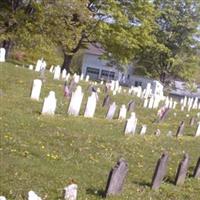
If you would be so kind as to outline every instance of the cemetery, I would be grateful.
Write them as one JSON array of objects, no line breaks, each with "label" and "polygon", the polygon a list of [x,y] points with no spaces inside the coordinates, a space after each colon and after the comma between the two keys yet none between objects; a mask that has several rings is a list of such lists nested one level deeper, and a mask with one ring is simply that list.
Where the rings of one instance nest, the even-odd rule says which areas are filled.
[{"label": "cemetery", "polygon": [[200,0],[156,0],[130,1],[108,0],[103,1],[85,0],[0,0],[0,200],[167,200],[200,200]]},{"label": "cemetery", "polygon": [[1,77],[1,171],[1,199],[35,200],[46,199],[65,199],[69,200],[84,199],[100,199],[104,198],[115,199],[198,199],[200,184],[200,164],[199,160],[200,152],[200,102],[198,98],[191,99],[186,97],[178,101],[167,96],[151,95],[151,84],[144,91],[139,87],[121,87],[117,82],[105,83],[92,81],[88,77],[70,74],[63,77],[59,70],[59,66],[42,69],[44,61],[32,67],[17,65],[7,62],[0,63]]}]

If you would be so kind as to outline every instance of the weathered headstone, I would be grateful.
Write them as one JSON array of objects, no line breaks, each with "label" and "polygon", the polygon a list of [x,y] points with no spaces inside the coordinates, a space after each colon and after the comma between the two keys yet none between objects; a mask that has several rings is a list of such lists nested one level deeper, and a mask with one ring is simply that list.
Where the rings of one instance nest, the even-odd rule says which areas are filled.
[{"label": "weathered headstone", "polygon": [[53,79],[55,80],[59,80],[60,79],[61,69],[59,65],[57,66],[56,66],[54,70],[54,74]]},{"label": "weathered headstone", "polygon": [[39,59],[36,64],[35,69],[35,71],[39,72],[41,69],[42,64],[43,60],[44,59]]},{"label": "weathered headstone", "polygon": [[91,96],[88,97],[88,99],[85,110],[84,117],[92,118],[94,116],[95,112],[97,99],[96,96],[96,92],[92,92]]},{"label": "weathered headstone", "polygon": [[190,122],[189,124],[191,125],[189,126],[193,126],[195,122],[195,117],[193,117],[195,116],[191,117]]},{"label": "weathered headstone", "polygon": [[195,178],[199,178],[200,180],[200,156],[197,162],[193,173],[193,177]]},{"label": "weathered headstone", "polygon": [[78,116],[79,114],[79,112],[80,110],[83,97],[84,94],[83,94],[81,86],[77,86],[77,90],[76,88],[75,92],[72,93],[72,95],[68,110],[68,114],[71,115]]},{"label": "weathered headstone", "polygon": [[146,134],[147,126],[148,125],[142,125],[142,127],[140,131],[140,135],[145,135]]},{"label": "weathered headstone", "polygon": [[5,62],[5,58],[6,52],[5,48],[0,48],[0,62]]},{"label": "weathered headstone", "polygon": [[195,133],[195,137],[199,137],[200,135],[200,122],[198,122],[197,128]]},{"label": "weathered headstone", "polygon": [[125,130],[124,128],[125,135],[130,134],[134,135],[136,130],[137,123],[137,119],[135,114],[136,113],[132,112],[130,117],[131,118],[127,119],[125,126]]},{"label": "weathered headstone", "polygon": [[29,65],[28,69],[31,70],[35,69],[34,68],[34,66],[33,65]]},{"label": "weathered headstone", "polygon": [[42,113],[44,115],[54,115],[56,108],[56,103],[57,101],[55,97],[55,93],[54,91],[50,91],[48,97],[46,97],[43,104]]},{"label": "weathered headstone", "polygon": [[28,194],[28,200],[43,200],[33,191],[29,191]]},{"label": "weathered headstone", "polygon": [[110,106],[107,113],[106,118],[107,119],[111,120],[112,119],[113,119],[116,109],[116,104],[114,101]]},{"label": "weathered headstone", "polygon": [[6,198],[4,196],[0,196],[0,200],[6,200]]},{"label": "weathered headstone", "polygon": [[184,156],[182,160],[179,164],[177,171],[176,177],[175,179],[175,183],[176,185],[180,185],[184,184],[184,183],[187,173],[189,162],[189,156],[188,154],[184,154]]},{"label": "weathered headstone", "polygon": [[176,137],[182,136],[184,131],[184,121],[182,121],[179,126],[177,130]]},{"label": "weathered headstone", "polygon": [[67,73],[66,69],[63,69],[62,72],[61,77],[64,81],[66,79]]},{"label": "weathered headstone", "polygon": [[132,99],[128,104],[127,112],[128,111],[129,112],[133,112],[135,108],[135,103]]},{"label": "weathered headstone", "polygon": [[108,94],[104,99],[103,102],[102,107],[108,107],[110,104],[110,98]]},{"label": "weathered headstone", "polygon": [[64,200],[76,200],[77,198],[77,192],[78,186],[75,184],[70,184],[70,185],[64,188]]},{"label": "weathered headstone", "polygon": [[42,85],[42,81],[39,79],[35,79],[33,82],[32,90],[31,95],[31,99],[38,100],[39,100],[41,89]]},{"label": "weathered headstone", "polygon": [[157,162],[156,168],[155,169],[154,174],[152,179],[151,188],[152,189],[154,190],[159,189],[160,186],[166,174],[167,169],[168,157],[169,157],[167,152],[163,153],[161,157]]},{"label": "weathered headstone", "polygon": [[122,191],[126,176],[127,176],[128,170],[128,165],[126,161],[122,158],[117,162],[117,163],[111,170],[109,174],[105,191],[105,196],[116,195],[121,193]]},{"label": "weathered headstone", "polygon": [[123,104],[120,109],[118,119],[124,120],[125,118],[126,120],[126,115],[127,111],[126,106]]}]

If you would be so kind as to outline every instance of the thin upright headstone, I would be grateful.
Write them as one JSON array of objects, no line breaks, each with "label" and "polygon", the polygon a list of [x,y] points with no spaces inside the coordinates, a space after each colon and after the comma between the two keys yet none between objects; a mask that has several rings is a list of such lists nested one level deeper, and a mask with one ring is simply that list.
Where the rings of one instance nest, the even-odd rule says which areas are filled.
[{"label": "thin upright headstone", "polygon": [[56,103],[57,101],[55,97],[55,93],[54,91],[50,91],[48,97],[46,97],[43,104],[42,113],[44,115],[54,115],[55,113],[56,107]]},{"label": "thin upright headstone", "polygon": [[126,115],[127,111],[126,106],[123,104],[120,109],[118,119],[124,120],[125,118],[126,120]]},{"label": "thin upright headstone", "polygon": [[140,130],[140,135],[145,135],[146,134],[147,126],[148,125],[142,125],[141,132]]},{"label": "thin upright headstone", "polygon": [[124,130],[125,134],[125,135],[130,134],[134,135],[136,130],[137,123],[137,119],[135,114],[136,113],[132,112],[130,117],[131,118],[127,119]]},{"label": "thin upright headstone", "polygon": [[40,197],[33,191],[29,191],[28,194],[28,200],[42,200],[41,197]]},{"label": "thin upright headstone", "polygon": [[177,171],[176,177],[175,179],[175,183],[176,185],[180,185],[184,184],[184,183],[187,173],[189,162],[189,156],[188,154],[184,154],[184,156],[180,163],[179,164]]},{"label": "thin upright headstone", "polygon": [[193,126],[195,122],[195,117],[193,117],[195,116],[191,117],[190,122],[189,124],[191,125],[189,126]]},{"label": "thin upright headstone", "polygon": [[91,96],[88,97],[88,99],[85,110],[84,117],[92,118],[94,116],[95,112],[97,99],[96,96],[96,92],[92,92]]},{"label": "thin upright headstone", "polygon": [[177,130],[176,137],[182,136],[184,131],[184,121],[182,121],[179,126]]},{"label": "thin upright headstone", "polygon": [[6,200],[6,197],[2,196],[0,196],[0,200]]},{"label": "thin upright headstone", "polygon": [[6,52],[5,48],[0,48],[0,62],[5,62],[5,58]]},{"label": "thin upright headstone", "polygon": [[161,157],[157,162],[156,168],[155,169],[154,174],[152,179],[151,188],[152,189],[154,190],[159,189],[160,186],[166,174],[167,170],[168,156],[169,158],[168,153],[164,152],[166,153],[163,153]]},{"label": "thin upright headstone", "polygon": [[132,99],[128,104],[127,112],[128,111],[129,112],[133,112],[135,108],[135,103]]},{"label": "thin upright headstone", "polygon": [[57,66],[56,66],[54,70],[54,74],[53,79],[55,80],[59,80],[60,79],[61,69],[59,65]]},{"label": "thin upright headstone", "polygon": [[106,118],[107,119],[111,120],[112,119],[113,119],[116,109],[116,104],[114,101],[110,106],[107,113]]},{"label": "thin upright headstone", "polygon": [[110,99],[109,95],[106,95],[106,96],[103,101],[102,107],[108,107],[110,104]]},{"label": "thin upright headstone", "polygon": [[200,135],[200,122],[198,122],[197,128],[195,133],[195,137],[199,137]]},{"label": "thin upright headstone", "polygon": [[105,196],[116,195],[121,193],[122,191],[126,176],[127,176],[128,170],[128,165],[126,161],[122,158],[120,159],[119,159],[117,163],[111,170],[109,174],[105,191]]},{"label": "thin upright headstone", "polygon": [[33,82],[32,90],[31,95],[31,99],[38,100],[39,100],[41,89],[42,85],[42,81],[39,79],[35,79]]},{"label": "thin upright headstone", "polygon": [[197,162],[193,173],[193,177],[196,178],[200,179],[200,156]]}]

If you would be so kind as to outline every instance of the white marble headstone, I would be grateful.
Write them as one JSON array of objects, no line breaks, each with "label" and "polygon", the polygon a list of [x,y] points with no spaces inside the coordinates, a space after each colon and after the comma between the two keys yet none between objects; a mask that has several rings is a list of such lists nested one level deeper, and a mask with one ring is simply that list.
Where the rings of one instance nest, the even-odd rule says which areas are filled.
[{"label": "white marble headstone", "polygon": [[5,58],[6,52],[5,48],[0,48],[0,62],[5,62]]},{"label": "white marble headstone", "polygon": [[96,107],[96,103],[97,99],[96,96],[96,92],[92,92],[91,96],[88,97],[88,101],[87,102],[85,111],[84,116],[85,117],[92,118],[94,116]]},{"label": "white marble headstone", "polygon": [[136,128],[137,124],[137,120],[136,116],[134,112],[132,112],[130,118],[127,120],[125,128],[125,134],[133,134],[134,136]]},{"label": "white marble headstone", "polygon": [[48,97],[46,97],[44,101],[42,110],[42,114],[50,115],[54,115],[56,108],[56,103],[57,101],[55,97],[55,93],[54,91],[50,91]]},{"label": "white marble headstone", "polygon": [[123,104],[120,109],[118,119],[124,120],[125,119],[126,119],[127,110],[125,105]]},{"label": "white marble headstone", "polygon": [[60,79],[61,69],[59,65],[55,67],[54,71],[54,75],[53,79],[55,80],[59,80]]},{"label": "white marble headstone", "polygon": [[76,184],[72,184],[64,188],[64,200],[76,200],[77,198],[77,192],[78,186]]},{"label": "white marble headstone", "polygon": [[31,99],[38,100],[39,100],[41,89],[42,85],[42,81],[39,79],[35,79],[33,82],[32,90],[31,95]]},{"label": "white marble headstone", "polygon": [[198,122],[197,129],[196,130],[195,137],[196,137],[200,136],[200,122]]},{"label": "white marble headstone", "polygon": [[6,200],[6,198],[4,196],[0,196],[0,200]]},{"label": "white marble headstone", "polygon": [[106,116],[106,119],[113,119],[116,109],[116,104],[114,101],[110,106]]},{"label": "white marble headstone", "polygon": [[29,191],[28,194],[28,200],[42,200],[41,197],[40,197],[33,191]]}]

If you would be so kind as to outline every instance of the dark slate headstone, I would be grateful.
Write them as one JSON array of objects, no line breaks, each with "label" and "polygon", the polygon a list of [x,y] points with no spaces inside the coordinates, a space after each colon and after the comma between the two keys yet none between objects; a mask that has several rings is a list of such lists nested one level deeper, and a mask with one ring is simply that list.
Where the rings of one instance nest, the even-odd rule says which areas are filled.
[{"label": "dark slate headstone", "polygon": [[121,193],[124,183],[126,177],[128,172],[128,165],[126,161],[122,158],[117,162],[117,163],[111,170],[109,174],[105,191],[105,196],[116,195]]},{"label": "dark slate headstone", "polygon": [[168,109],[167,107],[165,110],[158,120],[158,122],[161,122],[165,120],[168,115],[170,111],[169,107]]},{"label": "dark slate headstone", "polygon": [[135,103],[132,99],[128,104],[127,109],[128,112],[133,112],[135,108]]},{"label": "dark slate headstone", "polygon": [[196,178],[200,178],[200,156],[197,162],[196,166],[194,170],[193,177]]},{"label": "dark slate headstone", "polygon": [[189,156],[188,154],[184,154],[184,156],[180,163],[179,164],[175,180],[175,184],[177,185],[181,185],[184,184],[185,179],[187,174],[189,162]]},{"label": "dark slate headstone", "polygon": [[163,153],[161,157],[157,162],[157,164],[155,169],[154,174],[152,179],[151,188],[152,189],[154,190],[159,189],[160,186],[164,177],[165,177],[167,169],[168,157],[169,157],[167,153]]},{"label": "dark slate headstone", "polygon": [[176,137],[182,136],[183,135],[184,127],[184,121],[182,121],[179,126],[177,130]]},{"label": "dark slate headstone", "polygon": [[189,124],[191,125],[189,126],[193,126],[195,122],[195,117],[191,117],[190,122]]},{"label": "dark slate headstone", "polygon": [[104,99],[103,102],[102,107],[108,107],[110,104],[110,98],[108,94]]}]

